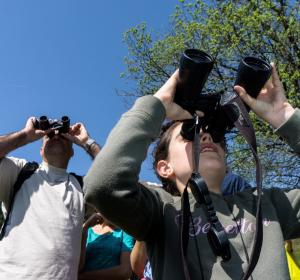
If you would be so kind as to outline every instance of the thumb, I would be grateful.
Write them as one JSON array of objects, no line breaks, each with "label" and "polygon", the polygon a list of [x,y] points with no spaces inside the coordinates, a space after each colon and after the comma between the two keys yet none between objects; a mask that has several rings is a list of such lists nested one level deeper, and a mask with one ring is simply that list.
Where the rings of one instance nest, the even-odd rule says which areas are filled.
[{"label": "thumb", "polygon": [[183,109],[182,107],[175,103],[172,103],[172,104],[167,111],[166,118],[172,120],[176,120],[191,119],[192,117],[192,116],[188,111]]},{"label": "thumb", "polygon": [[189,119],[193,118],[192,117],[192,115],[186,110],[181,110],[181,111],[178,117],[179,117],[180,120]]},{"label": "thumb", "polygon": [[35,130],[34,135],[33,137],[32,135],[32,141],[38,140],[40,139],[46,135],[45,131],[41,130]]},{"label": "thumb", "polygon": [[46,135],[46,132],[42,130],[35,130],[35,134],[40,137],[42,137]]},{"label": "thumb", "polygon": [[235,91],[246,104],[251,108],[255,101],[254,97],[253,99],[250,95],[248,95],[243,87],[237,85],[233,87]]},{"label": "thumb", "polygon": [[278,87],[281,86],[281,82],[279,76],[274,62],[271,62],[272,70],[272,79],[273,85]]}]

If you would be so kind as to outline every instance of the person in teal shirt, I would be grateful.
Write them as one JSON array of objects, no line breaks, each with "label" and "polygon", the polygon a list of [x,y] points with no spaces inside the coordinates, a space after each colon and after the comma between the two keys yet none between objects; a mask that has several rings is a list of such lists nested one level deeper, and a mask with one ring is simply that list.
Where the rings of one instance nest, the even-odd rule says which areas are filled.
[{"label": "person in teal shirt", "polygon": [[129,279],[131,274],[130,253],[134,244],[134,239],[124,231],[118,228],[116,228],[98,213],[94,213],[86,222],[83,226],[82,247],[79,271],[79,280],[106,279]]}]

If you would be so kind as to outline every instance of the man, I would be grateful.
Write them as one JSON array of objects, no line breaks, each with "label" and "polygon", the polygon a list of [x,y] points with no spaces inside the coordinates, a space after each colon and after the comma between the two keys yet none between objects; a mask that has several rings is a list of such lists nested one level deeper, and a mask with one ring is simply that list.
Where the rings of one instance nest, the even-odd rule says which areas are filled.
[{"label": "man", "polygon": [[[27,122],[25,128],[18,132],[0,136],[0,198],[2,202],[4,212],[12,206],[9,218],[2,241],[0,241],[0,279],[77,279],[77,275],[80,252],[81,231],[84,213],[83,195],[80,184],[76,177],[66,171],[70,159],[73,155],[73,143],[85,148],[93,159],[101,149],[89,136],[83,124],[79,123],[70,126],[68,134],[59,133],[50,129],[45,131],[34,128],[35,118],[31,117]],[[37,140],[43,137],[43,143],[40,151],[42,162],[34,173],[25,181],[20,189],[16,194],[13,205],[9,206],[13,187],[22,168],[26,164],[25,160],[5,156],[10,152],[20,147]]]}]

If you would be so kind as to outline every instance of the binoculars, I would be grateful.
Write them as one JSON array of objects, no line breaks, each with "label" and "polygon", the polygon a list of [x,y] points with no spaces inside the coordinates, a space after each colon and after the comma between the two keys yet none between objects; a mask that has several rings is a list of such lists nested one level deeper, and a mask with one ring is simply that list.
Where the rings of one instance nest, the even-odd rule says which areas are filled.
[{"label": "binoculars", "polygon": [[[214,62],[213,58],[208,54],[202,51],[195,49],[188,49],[181,55],[179,70],[179,81],[176,90],[174,101],[184,109],[188,111],[192,114],[197,110],[201,111],[205,114],[202,120],[202,127],[211,134],[214,141],[217,142],[224,136],[226,130],[230,130],[233,126],[232,120],[238,117],[238,112],[233,107],[232,112],[233,116],[229,117],[224,111],[220,104],[222,93],[217,93],[203,94],[202,90],[207,79],[210,73],[213,68]],[[238,68],[236,79],[234,85],[239,85],[243,87],[249,95],[256,98],[263,86],[270,77],[272,69],[271,65],[265,61],[256,57],[248,56],[241,61]],[[191,130],[191,123],[188,121],[184,123],[182,130],[182,136],[191,141],[193,137],[189,130]]]},{"label": "binoculars", "polygon": [[63,133],[67,133],[69,130],[70,124],[70,120],[68,116],[64,116],[60,119],[62,120],[52,119],[48,119],[48,117],[46,116],[42,116],[38,119],[36,119],[34,126],[37,130],[38,129],[45,131],[49,129],[51,129],[51,131],[48,135],[50,138],[53,137],[56,131],[60,134]]}]

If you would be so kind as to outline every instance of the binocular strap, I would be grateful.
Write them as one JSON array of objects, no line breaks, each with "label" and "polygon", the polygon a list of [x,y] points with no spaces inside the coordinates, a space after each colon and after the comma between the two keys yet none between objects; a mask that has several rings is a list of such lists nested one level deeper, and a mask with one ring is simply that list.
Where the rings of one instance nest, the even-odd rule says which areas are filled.
[{"label": "binocular strap", "polygon": [[[182,195],[181,206],[180,233],[181,255],[183,266],[185,279],[190,280],[190,277],[187,262],[187,249],[189,241],[189,234],[190,222],[192,223],[194,232],[195,234],[195,230],[189,202],[188,188],[189,186],[194,197],[197,202],[203,209],[210,224],[210,229],[208,235],[207,235],[210,246],[215,254],[222,257],[223,261],[228,261],[231,257],[228,238],[223,228],[216,215],[208,189],[206,184],[199,174],[198,169],[200,157],[200,137],[199,135],[201,127],[200,118],[195,114],[194,119],[195,123],[194,128],[194,140],[193,144],[194,166],[193,172],[186,186]],[[194,238],[198,261],[201,273],[201,279],[204,279],[203,269],[199,253],[197,238]]]},{"label": "binocular strap", "polygon": [[[252,251],[246,272],[242,275],[241,280],[245,280],[249,278],[255,268],[259,258],[261,250],[263,239],[262,211],[261,208],[262,182],[262,172],[261,163],[257,154],[257,146],[255,134],[253,126],[249,117],[248,111],[239,96],[236,95],[223,105],[234,105],[239,111],[239,118],[233,122],[235,126],[246,140],[250,147],[256,163],[256,179],[257,189],[256,212],[256,229]],[[187,250],[189,239],[189,228],[190,218],[192,222],[193,220],[191,216],[189,200],[187,189],[190,181],[189,180],[184,190],[182,197],[182,202],[180,226],[181,256],[183,264],[185,279],[190,280],[190,277],[187,262]],[[195,136],[193,145],[194,159],[194,172],[198,173],[199,157],[200,148],[199,139],[199,117],[195,115]],[[203,271],[198,249],[197,249],[198,259],[201,270],[201,278],[204,279]],[[230,112],[225,109],[231,106],[224,106],[225,113],[226,112],[230,118],[232,114],[231,110]],[[200,200],[195,197],[198,203],[203,204]],[[198,246],[197,240],[195,240],[197,248]]]},{"label": "binocular strap", "polygon": [[[257,189],[256,212],[256,230],[254,238],[254,242],[247,270],[244,274],[241,279],[244,280],[248,279],[251,275],[258,261],[260,255],[263,239],[263,232],[262,213],[261,206],[262,184],[262,176],[261,178],[262,170],[261,163],[258,157],[257,152],[257,146],[255,134],[254,129],[247,110],[243,102],[238,95],[232,99],[226,104],[231,104],[236,106],[239,110],[239,117],[234,123],[235,126],[243,136],[249,145],[255,160],[256,166],[256,179]],[[226,106],[224,106],[225,112],[226,110]],[[232,112],[228,112],[228,116],[229,114]]]}]

